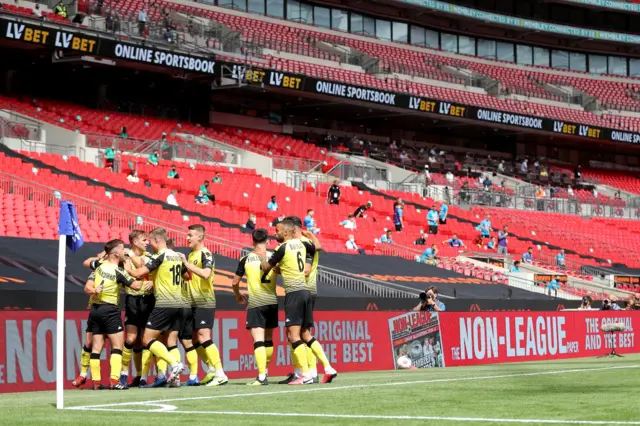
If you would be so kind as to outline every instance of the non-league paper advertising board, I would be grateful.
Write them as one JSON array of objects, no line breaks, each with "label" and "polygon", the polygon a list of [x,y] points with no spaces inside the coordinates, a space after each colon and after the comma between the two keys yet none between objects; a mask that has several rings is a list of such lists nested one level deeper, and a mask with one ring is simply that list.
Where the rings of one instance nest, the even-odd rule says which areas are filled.
[{"label": "non-league paper advertising board", "polygon": [[445,366],[442,342],[440,335],[440,329],[438,317],[438,313],[422,311],[417,311],[404,314],[389,319],[389,326],[392,350],[392,355],[394,366],[397,370],[397,359],[401,356],[407,356],[411,360],[412,366],[419,368],[432,368]]}]

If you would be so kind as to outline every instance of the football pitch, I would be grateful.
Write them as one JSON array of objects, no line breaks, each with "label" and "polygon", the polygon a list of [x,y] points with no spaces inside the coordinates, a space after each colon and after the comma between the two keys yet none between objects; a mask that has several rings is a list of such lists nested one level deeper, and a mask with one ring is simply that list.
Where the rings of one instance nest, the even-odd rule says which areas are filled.
[{"label": "football pitch", "polygon": [[532,425],[640,425],[640,354],[618,359],[590,359],[451,368],[340,374],[333,384],[295,387],[275,384],[258,387],[245,386],[248,380],[233,380],[227,385],[217,388],[206,387],[161,389],[133,389],[126,391],[69,390],[65,392],[66,410],[55,410],[55,392],[4,394],[0,396],[0,424],[13,425],[153,425],[209,423],[271,425],[327,424],[336,425],[370,424],[497,425],[521,424]]}]

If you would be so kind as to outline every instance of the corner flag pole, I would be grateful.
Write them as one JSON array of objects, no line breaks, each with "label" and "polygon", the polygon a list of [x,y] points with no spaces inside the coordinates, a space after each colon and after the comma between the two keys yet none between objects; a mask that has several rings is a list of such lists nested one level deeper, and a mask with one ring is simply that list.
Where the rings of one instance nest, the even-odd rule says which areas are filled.
[{"label": "corner flag pole", "polygon": [[65,283],[66,253],[65,246],[68,246],[74,253],[84,243],[79,225],[75,208],[72,202],[62,201],[60,206],[59,227],[59,246],[57,288],[57,306],[56,329],[56,405],[57,409],[64,409],[64,322],[65,300]]}]

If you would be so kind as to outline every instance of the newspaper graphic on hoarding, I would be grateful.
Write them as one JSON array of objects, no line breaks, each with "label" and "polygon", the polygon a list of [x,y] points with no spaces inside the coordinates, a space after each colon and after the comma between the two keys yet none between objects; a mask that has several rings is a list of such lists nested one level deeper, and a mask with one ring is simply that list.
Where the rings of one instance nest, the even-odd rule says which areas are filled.
[{"label": "newspaper graphic on hoarding", "polygon": [[432,368],[445,366],[437,312],[418,311],[408,313],[395,317],[389,319],[389,326],[394,362],[394,368],[398,370],[397,359],[402,356],[407,356],[411,361],[412,366],[419,368]]}]

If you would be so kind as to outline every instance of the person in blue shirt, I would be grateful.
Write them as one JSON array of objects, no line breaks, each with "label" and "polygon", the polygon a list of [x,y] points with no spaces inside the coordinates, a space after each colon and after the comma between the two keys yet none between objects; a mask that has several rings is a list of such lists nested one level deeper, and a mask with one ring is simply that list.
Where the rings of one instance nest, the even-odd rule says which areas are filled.
[{"label": "person in blue shirt", "polygon": [[113,147],[108,147],[105,151],[104,155],[105,159],[105,168],[109,168],[114,169],[114,164],[116,151],[115,150],[115,146]]},{"label": "person in blue shirt", "polygon": [[394,205],[394,210],[393,219],[396,231],[398,232],[402,231],[403,227],[403,207],[404,207],[402,199],[399,198]]},{"label": "person in blue shirt", "polygon": [[438,295],[438,289],[434,286],[430,286],[425,293],[421,293],[419,297],[421,302],[412,310],[417,311],[428,311],[443,312],[447,310],[445,304],[440,301]]},{"label": "person in blue shirt", "polygon": [[318,234],[320,231],[320,229],[316,227],[314,216],[314,210],[310,208],[307,212],[307,215],[304,220],[304,224],[308,231],[312,232],[314,234]]},{"label": "person in blue shirt", "polygon": [[490,214],[487,214],[484,219],[479,225],[476,229],[480,231],[483,238],[487,238],[490,236],[491,230],[491,218]]},{"label": "person in blue shirt", "polygon": [[179,174],[176,169],[176,165],[172,165],[172,167],[170,171],[168,173],[167,177],[173,179],[179,179]]},{"label": "person in blue shirt", "polygon": [[392,230],[388,230],[381,236],[380,241],[382,243],[393,244],[392,234]]},{"label": "person in blue shirt", "polygon": [[276,201],[276,197],[275,195],[271,197],[271,201],[269,202],[267,206],[268,210],[273,211],[277,211],[278,209],[278,205]]},{"label": "person in blue shirt", "polygon": [[432,246],[424,250],[420,259],[420,262],[423,263],[432,265],[436,265],[437,263],[437,246],[433,243]]},{"label": "person in blue shirt", "polygon": [[512,265],[510,268],[510,272],[520,272],[520,261],[518,261],[516,260]]},{"label": "person in blue shirt", "polygon": [[556,265],[561,268],[565,268],[565,250],[563,249],[561,249],[559,253],[555,256]]},{"label": "person in blue shirt", "polygon": [[495,237],[491,237],[491,238],[487,245],[487,249],[488,249],[492,250],[496,248],[496,241]]},{"label": "person in blue shirt", "polygon": [[429,230],[429,234],[437,235],[438,231],[439,217],[438,212],[435,205],[433,205],[429,211],[427,215],[427,219]]},{"label": "person in blue shirt", "polygon": [[440,207],[439,218],[440,225],[441,224],[446,224],[447,217],[448,213],[448,206],[444,203],[442,203]]},{"label": "person in blue shirt", "polygon": [[149,155],[147,163],[148,164],[155,166],[157,166],[159,163],[159,155],[157,150],[151,154]]},{"label": "person in blue shirt", "polygon": [[523,254],[522,259],[523,262],[530,264],[533,262],[533,248],[531,247],[529,247],[527,251]]},{"label": "person in blue shirt", "polygon": [[453,248],[463,247],[467,248],[463,241],[459,239],[457,234],[453,234],[451,238],[442,242],[442,244],[447,244],[447,243]]},{"label": "person in blue shirt", "polygon": [[552,295],[552,291],[554,292],[554,296],[557,297],[557,292],[560,287],[560,285],[557,279],[553,278],[547,285],[546,290],[547,288],[548,294],[550,297]]}]

